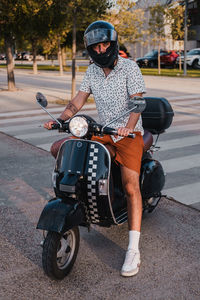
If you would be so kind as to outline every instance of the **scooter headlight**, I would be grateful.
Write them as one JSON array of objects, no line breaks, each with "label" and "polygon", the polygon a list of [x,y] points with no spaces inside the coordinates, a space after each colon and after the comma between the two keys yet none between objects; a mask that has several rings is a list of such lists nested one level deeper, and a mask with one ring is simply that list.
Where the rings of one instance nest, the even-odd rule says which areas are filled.
[{"label": "scooter headlight", "polygon": [[73,135],[77,137],[82,137],[86,135],[88,131],[88,124],[87,120],[84,117],[76,116],[70,120],[69,125],[69,129],[72,134]]}]

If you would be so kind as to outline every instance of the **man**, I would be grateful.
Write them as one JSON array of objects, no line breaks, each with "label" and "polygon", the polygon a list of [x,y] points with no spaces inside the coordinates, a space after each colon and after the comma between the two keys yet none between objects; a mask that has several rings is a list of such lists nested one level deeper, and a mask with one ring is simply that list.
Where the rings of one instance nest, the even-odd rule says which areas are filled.
[{"label": "man", "polygon": [[[135,62],[123,58],[118,55],[118,42],[117,33],[114,28],[110,23],[103,21],[97,21],[89,25],[84,34],[84,40],[86,48],[93,62],[88,68],[78,93],[66,107],[60,117],[60,121],[64,121],[70,118],[80,110],[92,92],[94,97],[101,125],[104,125],[117,118],[122,112],[127,111],[129,99],[135,96],[141,96],[145,91],[144,82],[140,70]],[[142,202],[139,184],[139,177],[142,153],[143,153],[143,131],[140,113],[132,112],[127,116],[112,123],[112,127],[118,129],[118,136],[112,137],[108,136],[100,137],[93,137],[93,139],[106,145],[110,152],[112,157],[120,164],[123,184],[127,198],[129,237],[129,242],[124,263],[121,272],[121,276],[134,276],[139,270],[140,260],[139,243],[142,213]],[[52,155],[56,157],[60,146],[65,139],[63,139],[54,143],[51,148]],[[54,121],[49,121],[43,126],[50,130]],[[127,138],[128,134],[134,132],[136,135],[135,139]]]}]

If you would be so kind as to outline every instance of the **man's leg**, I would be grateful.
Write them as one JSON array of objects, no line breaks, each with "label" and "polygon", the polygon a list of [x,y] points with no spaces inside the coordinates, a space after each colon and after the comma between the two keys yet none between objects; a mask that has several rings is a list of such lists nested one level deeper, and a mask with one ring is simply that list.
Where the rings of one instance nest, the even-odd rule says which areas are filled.
[{"label": "man's leg", "polygon": [[139,244],[140,232],[141,228],[142,212],[142,200],[140,191],[139,180],[139,175],[136,171],[129,169],[125,166],[121,166],[122,183],[126,194],[127,200],[128,219],[129,235],[129,242],[128,249],[123,267],[121,273],[124,276],[132,276],[136,274],[139,270],[140,261]]},{"label": "man's leg", "polygon": [[64,138],[60,140],[54,142],[51,147],[50,151],[52,155],[56,160],[57,156],[57,155],[61,145],[62,145],[63,142],[69,139],[71,139],[74,137],[66,137],[68,138]]}]

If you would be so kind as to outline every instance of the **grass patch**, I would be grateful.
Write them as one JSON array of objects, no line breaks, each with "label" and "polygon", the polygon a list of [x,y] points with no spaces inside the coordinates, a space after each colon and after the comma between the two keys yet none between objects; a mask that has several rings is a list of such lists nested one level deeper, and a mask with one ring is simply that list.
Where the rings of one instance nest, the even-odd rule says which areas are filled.
[{"label": "grass patch", "polygon": [[[143,75],[147,75],[158,76],[165,76],[180,77],[184,77],[184,73],[183,69],[180,73],[179,69],[161,69],[161,74],[159,75],[158,73],[158,69],[152,68],[141,68],[141,71]],[[200,70],[188,69],[187,72],[187,77],[200,77]]]},{"label": "grass patch", "polygon": [[[49,71],[59,71],[59,66],[49,65],[39,65],[37,66],[38,70]],[[14,69],[19,69],[32,70],[33,68],[32,64],[17,64],[16,62]],[[77,66],[76,69],[77,72],[85,72],[87,70],[87,66]],[[69,66],[65,67],[63,67],[63,70],[66,72],[71,72],[71,67]],[[0,68],[6,68],[6,65],[4,64],[0,64]]]},{"label": "grass patch", "polygon": [[[159,75],[158,73],[158,69],[154,68],[141,68],[141,71],[143,75],[159,76],[164,76],[179,77],[184,77],[183,70],[180,73],[179,69],[169,69],[161,68],[161,74]],[[59,71],[59,66],[49,65],[38,65],[38,71],[42,70],[45,71]],[[187,77],[200,77],[200,70],[188,69],[187,72]],[[17,64],[16,62],[15,67],[15,69],[21,69],[32,70],[33,68],[32,64]],[[84,72],[86,71],[88,67],[86,66],[77,66],[76,69],[77,72]],[[62,69],[66,72],[71,72],[71,67],[69,66],[65,67]],[[4,68],[7,66],[4,64],[0,64],[0,68]]]}]

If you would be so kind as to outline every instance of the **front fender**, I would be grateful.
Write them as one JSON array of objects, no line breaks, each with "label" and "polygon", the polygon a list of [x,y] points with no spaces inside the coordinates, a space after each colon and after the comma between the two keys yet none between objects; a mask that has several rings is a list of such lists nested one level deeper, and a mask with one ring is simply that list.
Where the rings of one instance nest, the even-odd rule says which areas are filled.
[{"label": "front fender", "polygon": [[62,233],[74,227],[79,225],[84,222],[84,214],[79,203],[68,203],[64,202],[61,198],[55,198],[47,203],[47,204],[44,208],[41,214],[36,228],[39,229],[61,233]]}]

